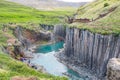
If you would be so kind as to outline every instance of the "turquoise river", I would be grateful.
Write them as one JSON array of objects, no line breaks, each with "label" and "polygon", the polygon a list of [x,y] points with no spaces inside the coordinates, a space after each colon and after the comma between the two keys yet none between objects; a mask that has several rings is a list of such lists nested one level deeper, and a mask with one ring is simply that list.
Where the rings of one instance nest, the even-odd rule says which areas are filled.
[{"label": "turquoise river", "polygon": [[64,64],[60,63],[54,55],[55,55],[58,50],[59,52],[59,49],[63,48],[63,46],[64,42],[57,42],[53,44],[43,45],[38,47],[35,52],[37,54],[35,54],[33,59],[30,61],[34,64],[41,65],[45,68],[48,73],[58,76],[63,76],[63,73],[67,73],[68,74],[72,76],[68,78],[70,79],[68,80],[86,80],[82,78],[81,78],[78,73],[66,67]]}]

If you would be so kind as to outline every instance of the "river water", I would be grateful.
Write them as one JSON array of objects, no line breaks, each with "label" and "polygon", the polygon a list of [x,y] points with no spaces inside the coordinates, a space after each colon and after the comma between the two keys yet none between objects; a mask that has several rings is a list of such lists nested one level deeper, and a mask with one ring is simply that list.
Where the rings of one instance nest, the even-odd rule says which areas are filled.
[{"label": "river water", "polygon": [[58,50],[59,52],[59,49],[63,48],[63,46],[64,42],[55,42],[57,43],[45,45],[39,46],[36,50],[34,57],[31,61],[31,63],[39,65],[41,65],[45,68],[48,73],[58,76],[64,76],[63,73],[66,73],[70,75],[72,77],[69,77],[69,80],[84,80],[84,79],[80,77],[78,73],[66,67],[64,64],[60,63],[54,55],[55,55]]}]

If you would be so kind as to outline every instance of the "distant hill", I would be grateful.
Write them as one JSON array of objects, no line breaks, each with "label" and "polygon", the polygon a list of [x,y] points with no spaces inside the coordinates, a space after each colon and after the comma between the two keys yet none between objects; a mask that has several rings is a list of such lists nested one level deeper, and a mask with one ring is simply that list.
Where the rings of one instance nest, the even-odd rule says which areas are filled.
[{"label": "distant hill", "polygon": [[77,3],[69,2],[65,2],[57,0],[7,0],[10,1],[22,4],[28,6],[33,7],[37,9],[44,10],[53,10],[59,8],[66,8],[64,7],[69,8],[67,7],[73,8],[77,8],[82,5],[86,4],[86,2]]}]

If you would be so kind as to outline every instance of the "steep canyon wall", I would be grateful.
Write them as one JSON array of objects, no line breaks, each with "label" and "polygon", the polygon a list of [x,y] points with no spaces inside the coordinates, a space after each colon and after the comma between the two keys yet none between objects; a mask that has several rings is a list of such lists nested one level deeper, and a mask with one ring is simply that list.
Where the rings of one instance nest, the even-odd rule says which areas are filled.
[{"label": "steep canyon wall", "polygon": [[66,39],[65,44],[64,53],[69,60],[72,60],[75,65],[77,62],[77,65],[81,66],[81,65],[87,68],[98,75],[100,76],[98,77],[104,77],[106,74],[107,68],[107,64],[109,59],[114,57],[116,58],[120,58],[120,36],[108,35],[95,34],[90,32],[86,30],[83,30],[75,28],[66,28]]},{"label": "steep canyon wall", "polygon": [[55,25],[54,28],[53,33],[54,31],[54,36],[56,39],[57,40],[65,40],[66,34],[66,28],[62,26],[65,26],[61,24],[57,24],[59,25]]}]

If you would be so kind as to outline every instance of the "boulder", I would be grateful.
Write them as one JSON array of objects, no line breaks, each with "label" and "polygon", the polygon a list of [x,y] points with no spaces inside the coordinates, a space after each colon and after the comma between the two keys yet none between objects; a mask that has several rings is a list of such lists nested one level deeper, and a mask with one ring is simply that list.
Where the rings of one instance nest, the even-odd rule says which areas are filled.
[{"label": "boulder", "polygon": [[111,59],[110,59],[107,65],[107,80],[120,80],[120,59],[118,58],[113,58]]}]

